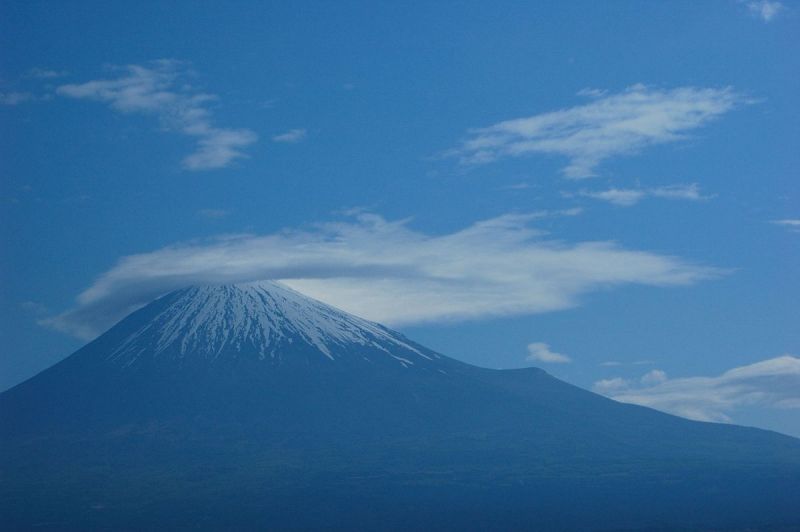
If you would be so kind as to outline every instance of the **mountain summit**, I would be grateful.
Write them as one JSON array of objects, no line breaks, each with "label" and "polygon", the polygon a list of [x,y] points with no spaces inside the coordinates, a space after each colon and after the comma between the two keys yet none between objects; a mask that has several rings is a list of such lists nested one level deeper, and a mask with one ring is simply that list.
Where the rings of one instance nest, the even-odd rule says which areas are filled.
[{"label": "mountain summit", "polygon": [[262,360],[271,365],[321,364],[335,361],[354,363],[361,361],[374,364],[393,363],[403,367],[424,365],[441,356],[426,350],[416,348],[401,335],[380,325],[357,317],[307,297],[278,282],[264,281],[244,284],[196,286],[177,291],[160,299],[135,317],[139,324],[125,324],[134,329],[109,355],[109,359],[123,366],[132,366],[148,362],[179,363],[218,362],[222,358]]},{"label": "mountain summit", "polygon": [[642,407],[618,403],[559,381],[540,369],[490,370],[465,364],[421,346],[394,331],[306,297],[276,282],[191,287],[167,294],[135,312],[60,363],[0,395],[0,514],[7,529],[151,529],[155,528],[232,529],[451,529],[592,530],[765,528],[790,530],[800,524],[800,440],[763,430],[685,420]]}]

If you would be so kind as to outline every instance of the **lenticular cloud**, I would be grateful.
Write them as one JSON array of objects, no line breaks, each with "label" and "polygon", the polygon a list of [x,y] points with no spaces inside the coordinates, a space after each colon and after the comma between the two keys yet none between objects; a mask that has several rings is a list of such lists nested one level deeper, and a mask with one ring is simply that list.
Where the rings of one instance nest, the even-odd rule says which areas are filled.
[{"label": "lenticular cloud", "polygon": [[126,256],[79,295],[76,307],[43,321],[47,325],[83,338],[92,338],[129,313],[162,294],[188,285],[275,280],[280,280],[303,293],[360,316],[391,325],[547,312],[576,306],[581,295],[597,289],[628,284],[663,286],[691,284],[723,273],[718,269],[693,264],[675,257],[627,249],[611,242],[564,242],[546,238],[530,225],[543,213],[506,215],[478,222],[452,233],[435,235],[413,230],[406,221],[388,221],[375,214],[361,214],[352,219],[321,224],[302,230],[286,230],[271,234],[223,236],[205,241],[178,244],[147,253]]}]

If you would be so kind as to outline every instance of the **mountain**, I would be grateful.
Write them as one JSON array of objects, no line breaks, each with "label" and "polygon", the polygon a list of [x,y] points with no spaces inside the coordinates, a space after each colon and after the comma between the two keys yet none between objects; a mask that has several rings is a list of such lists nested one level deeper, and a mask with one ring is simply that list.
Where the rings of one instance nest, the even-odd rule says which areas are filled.
[{"label": "mountain", "polygon": [[800,530],[800,440],[753,428],[689,421],[646,408],[618,403],[560,381],[540,369],[490,370],[465,364],[426,348],[389,329],[310,299],[276,282],[192,287],[167,294],[137,311],[62,362],[0,395],[0,520],[6,529],[341,529],[708,530]]}]

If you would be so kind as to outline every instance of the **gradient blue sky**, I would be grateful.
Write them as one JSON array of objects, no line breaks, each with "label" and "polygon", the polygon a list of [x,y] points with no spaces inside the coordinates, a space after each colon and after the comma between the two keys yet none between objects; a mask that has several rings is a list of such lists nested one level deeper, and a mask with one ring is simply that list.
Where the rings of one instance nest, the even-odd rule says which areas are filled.
[{"label": "gradient blue sky", "polygon": [[800,3],[722,0],[705,2],[421,2],[417,3],[287,2],[0,2],[0,128],[2,267],[0,389],[8,388],[59,360],[130,309],[181,284],[278,278],[314,296],[391,325],[436,350],[481,366],[504,368],[537,365],[578,386],[690,417],[763,426],[800,436],[800,194]]}]

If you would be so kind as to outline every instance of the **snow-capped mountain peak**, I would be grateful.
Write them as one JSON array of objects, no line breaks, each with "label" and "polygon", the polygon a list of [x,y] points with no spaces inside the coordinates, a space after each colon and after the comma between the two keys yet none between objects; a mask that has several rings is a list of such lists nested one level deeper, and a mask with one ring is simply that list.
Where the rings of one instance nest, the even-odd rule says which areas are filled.
[{"label": "snow-capped mountain peak", "polygon": [[278,282],[262,281],[245,284],[194,286],[171,293],[150,304],[147,321],[134,329],[106,358],[125,366],[135,365],[143,357],[178,360],[215,360],[221,357],[252,358],[280,363],[293,356],[301,356],[311,360],[323,357],[330,361],[354,357],[370,362],[388,359],[406,367],[439,359],[438,355],[412,343],[399,334],[378,324],[352,315],[301,294]]}]

